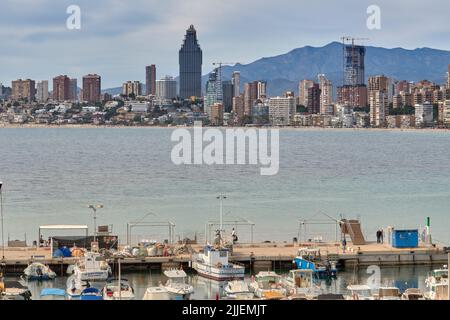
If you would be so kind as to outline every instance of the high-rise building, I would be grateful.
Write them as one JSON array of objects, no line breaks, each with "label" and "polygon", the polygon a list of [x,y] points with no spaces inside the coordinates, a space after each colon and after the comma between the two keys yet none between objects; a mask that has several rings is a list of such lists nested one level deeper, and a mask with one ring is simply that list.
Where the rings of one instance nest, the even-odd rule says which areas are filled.
[{"label": "high-rise building", "polygon": [[372,91],[385,91],[387,94],[389,90],[389,78],[383,75],[379,75],[375,76],[369,77],[368,82],[368,88],[369,92]]},{"label": "high-rise building", "polygon": [[62,102],[67,101],[71,99],[70,94],[70,81],[69,77],[66,76],[68,75],[61,75],[54,78],[53,79],[53,100],[57,101],[58,102]]},{"label": "high-rise building", "polygon": [[222,84],[220,80],[220,68],[216,68],[209,74],[209,78],[206,84],[206,92],[204,104],[204,108],[206,113],[210,116],[211,107],[216,103],[223,103],[223,89]]},{"label": "high-rise building", "polygon": [[224,108],[222,103],[214,103],[210,108],[211,110],[209,116],[209,118],[211,125],[219,126],[223,125],[224,113]]},{"label": "high-rise building", "polygon": [[122,85],[122,95],[128,96],[132,95],[136,96],[140,96],[142,93],[142,84],[139,82],[141,81],[128,81]]},{"label": "high-rise building", "polygon": [[376,91],[378,90],[374,90],[370,92],[369,100],[370,110],[370,121],[372,126],[377,127],[384,127],[386,124],[386,118],[388,115],[389,110],[388,107],[388,100],[387,93],[382,90]]},{"label": "high-rise building", "polygon": [[77,79],[73,78],[75,79],[70,79],[70,94],[69,92],[70,97],[69,100],[76,101],[78,101],[78,90]]},{"label": "high-rise building", "polygon": [[12,81],[12,91],[11,98],[15,100],[25,99],[29,102],[31,102],[35,100],[36,89],[35,88],[35,81],[30,79],[23,80],[21,79],[17,79],[19,80]]},{"label": "high-rise building", "polygon": [[145,72],[146,74],[146,95],[151,95],[155,96],[156,94],[156,65],[153,64],[149,66],[146,66]]},{"label": "high-rise building", "polygon": [[443,104],[443,108],[442,117],[443,123],[446,127],[450,127],[450,100],[446,100]]},{"label": "high-rise building", "polygon": [[448,65],[447,80],[447,88],[450,88],[450,64]]},{"label": "high-rise building", "polygon": [[352,45],[346,45],[344,50],[345,54],[344,58],[345,60],[345,72],[344,85],[355,86],[360,86],[365,84],[365,56],[366,50],[364,46]]},{"label": "high-rise building", "polygon": [[295,98],[291,97],[275,97],[269,99],[269,119],[272,125],[290,125],[296,111]]},{"label": "high-rise building", "polygon": [[36,101],[42,103],[47,101],[49,97],[48,90],[48,80],[44,80],[37,82],[36,88],[37,86],[36,93]]},{"label": "high-rise building", "polygon": [[201,82],[202,72],[202,51],[198,42],[197,33],[193,25],[192,24],[187,31],[181,48],[179,52],[180,83],[180,99],[188,99],[192,97],[200,97],[202,94]]},{"label": "high-rise building", "polygon": [[265,81],[258,81],[258,90],[257,99],[263,100],[267,98],[267,82]]},{"label": "high-rise building", "polygon": [[95,74],[89,74],[83,77],[83,88],[82,93],[83,91],[82,100],[84,101],[92,103],[100,102],[101,100],[101,78],[99,75]]},{"label": "high-rise building", "polygon": [[229,81],[223,81],[222,83],[223,101],[224,111],[228,113],[229,112],[233,109],[232,108],[233,102],[232,101],[234,93],[234,88],[232,82],[232,81],[227,80]]},{"label": "high-rise building", "polygon": [[432,125],[433,124],[434,116],[434,109],[433,104],[429,103],[430,102],[426,102],[424,103],[415,105],[415,111],[416,127],[427,127]]},{"label": "high-rise building", "polygon": [[4,96],[3,95],[3,86],[1,82],[0,83],[0,97]]},{"label": "high-rise building", "polygon": [[358,107],[364,108],[367,106],[368,98],[367,88],[364,84],[363,86],[345,86],[337,88],[338,100],[337,98],[339,104],[348,106],[353,108]]},{"label": "high-rise building", "polygon": [[320,95],[320,113],[323,114],[328,114],[333,113],[329,111],[332,110],[333,100],[333,85],[331,80],[327,79],[325,75],[321,73],[318,77],[319,81]]},{"label": "high-rise building", "polygon": [[244,87],[244,115],[246,115],[251,116],[252,112],[252,109],[253,105],[258,98],[258,83],[259,82],[255,81],[250,83],[246,83]]},{"label": "high-rise building", "polygon": [[232,76],[232,80],[233,88],[234,92],[233,97],[237,97],[240,96],[240,72],[238,71],[234,71]]},{"label": "high-rise building", "polygon": [[233,112],[237,117],[238,119],[242,119],[244,116],[244,99],[243,95],[238,95],[240,96],[233,97]]},{"label": "high-rise building", "polygon": [[157,98],[163,100],[172,100],[176,99],[177,95],[177,83],[175,79],[173,77],[169,76],[165,76],[165,77],[161,79],[156,81],[156,91],[155,93]]},{"label": "high-rise building", "polygon": [[320,112],[320,103],[321,91],[319,85],[320,84],[314,83],[313,87],[308,88],[307,94],[308,98],[307,104],[306,106],[310,114],[319,114]]},{"label": "high-rise building", "polygon": [[308,89],[314,85],[314,81],[312,80],[302,80],[299,84],[299,104],[305,106],[306,108],[308,101]]}]

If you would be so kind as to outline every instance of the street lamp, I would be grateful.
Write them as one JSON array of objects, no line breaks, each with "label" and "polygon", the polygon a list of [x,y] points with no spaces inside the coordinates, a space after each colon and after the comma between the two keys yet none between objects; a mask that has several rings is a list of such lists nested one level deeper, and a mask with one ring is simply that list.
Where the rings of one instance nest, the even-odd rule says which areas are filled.
[{"label": "street lamp", "polygon": [[93,216],[94,224],[94,242],[96,242],[97,227],[96,218],[97,218],[96,215],[98,209],[102,209],[104,206],[102,204],[98,204],[96,205],[88,205],[88,208],[92,209],[94,214]]},{"label": "street lamp", "polygon": [[0,181],[0,205],[1,223],[2,242],[2,261],[6,260],[5,259],[5,252],[4,235],[4,227],[3,210],[3,206],[2,191],[2,187],[3,183],[4,182]]},{"label": "street lamp", "polygon": [[221,194],[216,198],[220,200],[220,225],[219,232],[223,232],[223,200],[227,198],[224,194]]}]

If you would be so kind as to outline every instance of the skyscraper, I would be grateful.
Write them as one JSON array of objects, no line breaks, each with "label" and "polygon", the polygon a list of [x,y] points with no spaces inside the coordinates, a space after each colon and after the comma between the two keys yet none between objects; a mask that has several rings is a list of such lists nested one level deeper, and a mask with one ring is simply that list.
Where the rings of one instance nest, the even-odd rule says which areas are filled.
[{"label": "skyscraper", "polygon": [[306,107],[308,103],[308,89],[314,85],[314,81],[312,80],[302,80],[299,85],[299,101],[300,105],[302,105]]},{"label": "skyscraper", "polygon": [[244,87],[244,115],[252,116],[252,108],[254,103],[258,98],[258,83],[259,82],[255,81],[250,83],[246,83]]},{"label": "skyscraper", "polygon": [[233,97],[237,97],[240,96],[240,73],[239,71],[235,71],[234,73],[233,71],[232,80],[233,88],[234,92]]},{"label": "skyscraper", "polygon": [[156,66],[153,64],[149,66],[146,66],[146,95],[156,95]]},{"label": "skyscraper", "polygon": [[202,95],[201,88],[202,64],[202,51],[198,42],[196,30],[192,24],[187,31],[181,48],[179,52],[180,82],[180,99],[188,99],[192,97],[199,97]]},{"label": "skyscraper", "polygon": [[345,45],[345,72],[344,85],[355,86],[365,85],[365,56],[366,50],[364,46],[350,45]]},{"label": "skyscraper", "polygon": [[232,81],[227,80],[229,81],[224,81],[222,82],[223,94],[223,101],[224,111],[227,112],[231,112],[232,108],[232,101],[234,92],[234,88],[232,82]]},{"label": "skyscraper", "polygon": [[331,107],[333,103],[333,86],[331,80],[327,79],[325,75],[321,73],[318,77],[319,81],[320,95],[320,113],[323,114],[329,114],[332,109]]},{"label": "skyscraper", "polygon": [[156,81],[156,89],[155,93],[157,98],[160,99],[165,100],[169,100],[176,99],[177,93],[177,83],[175,79],[170,76],[166,76],[162,79]]},{"label": "skyscraper", "polygon": [[54,78],[53,79],[53,100],[60,102],[70,100],[70,79],[65,75],[61,75]]},{"label": "skyscraper", "polygon": [[78,90],[77,79],[73,78],[75,79],[70,79],[70,87],[69,100],[76,101],[78,100]]},{"label": "skyscraper", "polygon": [[101,78],[99,75],[93,74],[89,74],[83,77],[83,98],[82,96],[83,101],[94,103],[102,101],[101,100]]},{"label": "skyscraper", "polygon": [[47,80],[44,80],[37,82],[36,99],[39,102],[45,102],[47,101],[49,96],[48,93],[48,82]]},{"label": "skyscraper", "polygon": [[35,97],[36,90],[35,89],[35,82],[34,80],[26,79],[27,80],[17,79],[19,80],[12,81],[12,98],[16,100],[25,99],[29,102],[30,102],[34,101]]},{"label": "skyscraper", "polygon": [[319,114],[320,112],[321,91],[319,85],[320,84],[314,83],[313,86],[309,87],[307,92],[308,94],[307,100],[307,104],[306,106],[310,114]]},{"label": "skyscraper", "polygon": [[209,75],[209,79],[206,84],[206,92],[204,106],[205,111],[209,116],[210,114],[211,107],[216,103],[222,103],[223,99],[223,89],[220,80],[219,82],[220,74],[220,68],[215,68]]}]

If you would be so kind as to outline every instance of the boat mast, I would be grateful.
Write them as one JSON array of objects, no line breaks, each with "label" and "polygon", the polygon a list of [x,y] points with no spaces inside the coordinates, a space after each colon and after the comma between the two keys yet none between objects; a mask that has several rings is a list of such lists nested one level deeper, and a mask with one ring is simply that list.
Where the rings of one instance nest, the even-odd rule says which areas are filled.
[{"label": "boat mast", "polygon": [[220,200],[220,218],[219,233],[220,239],[222,242],[222,232],[224,231],[223,228],[223,200],[227,198],[222,192],[221,194],[216,198]]}]

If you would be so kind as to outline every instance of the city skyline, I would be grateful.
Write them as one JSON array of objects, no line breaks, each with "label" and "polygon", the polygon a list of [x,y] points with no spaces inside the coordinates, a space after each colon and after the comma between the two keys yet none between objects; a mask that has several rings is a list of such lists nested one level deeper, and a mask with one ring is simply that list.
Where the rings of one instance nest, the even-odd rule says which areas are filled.
[{"label": "city skyline", "polygon": [[[315,4],[307,3],[289,3],[290,11],[278,2],[268,3],[265,7],[277,23],[271,24],[270,28],[257,18],[260,10],[251,0],[237,6],[232,3],[189,1],[182,4],[169,1],[163,3],[152,1],[135,1],[133,6],[116,3],[112,5],[90,3],[86,1],[77,1],[81,9],[81,30],[67,30],[65,24],[67,18],[66,9],[71,3],[64,1],[55,5],[45,0],[31,2],[22,0],[6,2],[0,15],[2,33],[9,39],[8,47],[0,48],[0,68],[2,72],[0,80],[4,84],[19,78],[30,78],[38,80],[51,79],[54,75],[63,74],[80,79],[86,74],[95,73],[102,75],[104,88],[118,87],[124,81],[130,79],[145,81],[143,67],[155,63],[158,67],[158,79],[165,75],[178,76],[177,51],[181,44],[184,32],[190,24],[194,24],[199,33],[200,44],[204,52],[203,76],[213,69],[212,62],[219,60],[226,61],[238,61],[245,64],[263,57],[278,55],[306,45],[319,46],[339,39],[342,34],[350,34],[371,38],[366,44],[375,46],[412,48],[423,47],[450,49],[443,40],[450,32],[446,20],[444,8],[450,5],[442,1],[440,5],[430,6],[400,1],[393,4],[383,0],[377,3],[382,9],[382,29],[373,31],[367,29],[366,25],[368,1],[350,1],[353,5],[342,8],[329,1],[319,1]],[[252,41],[248,41],[243,31],[249,21],[253,26]],[[314,27],[317,22],[314,13],[318,13],[327,24],[321,24],[319,29]],[[429,16],[433,16],[433,28],[420,28],[421,23],[429,23]],[[239,17],[233,17],[232,12],[239,13]],[[429,15],[423,15],[425,6]],[[71,52],[61,56],[60,52]],[[143,10],[151,6],[152,10]]]}]

